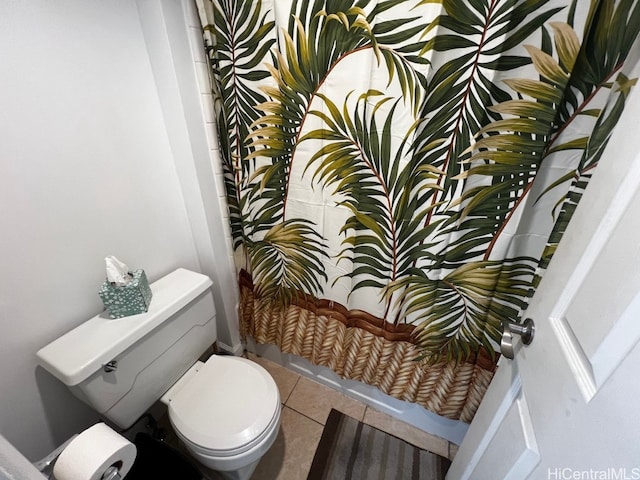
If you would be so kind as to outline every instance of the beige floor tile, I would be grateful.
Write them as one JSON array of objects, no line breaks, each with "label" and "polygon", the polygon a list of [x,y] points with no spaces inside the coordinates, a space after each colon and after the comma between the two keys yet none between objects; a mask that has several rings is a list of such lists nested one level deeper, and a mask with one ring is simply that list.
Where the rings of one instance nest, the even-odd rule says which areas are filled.
[{"label": "beige floor tile", "polygon": [[300,377],[298,374],[269,360],[262,357],[259,357],[252,353],[248,353],[248,358],[264,367],[271,375],[274,379],[278,387],[280,395],[281,402],[285,404]]},{"label": "beige floor tile", "polygon": [[252,476],[252,480],[305,480],[307,476],[318,444],[323,430],[322,425],[285,406],[282,412],[280,432],[274,444],[261,460]]},{"label": "beige floor tile", "polygon": [[324,425],[331,409],[334,408],[358,420],[362,420],[366,406],[362,403],[347,396],[331,388],[301,376],[286,404],[286,405],[295,410]]},{"label": "beige floor tile", "polygon": [[449,446],[449,454],[448,456],[449,460],[453,461],[454,458],[458,451],[459,447],[459,446],[453,443],[450,443]]},{"label": "beige floor tile", "polygon": [[449,442],[442,438],[434,436],[401,421],[387,414],[367,406],[363,422],[404,440],[418,447],[429,451],[444,457],[448,459],[449,453]]}]

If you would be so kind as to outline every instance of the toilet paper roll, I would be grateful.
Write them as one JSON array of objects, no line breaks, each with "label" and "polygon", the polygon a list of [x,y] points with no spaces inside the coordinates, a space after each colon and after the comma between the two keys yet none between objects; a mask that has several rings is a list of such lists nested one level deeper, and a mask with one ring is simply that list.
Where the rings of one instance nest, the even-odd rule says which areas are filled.
[{"label": "toilet paper roll", "polygon": [[112,465],[118,468],[122,477],[129,471],[136,457],[136,446],[103,423],[98,423],[79,434],[62,452],[55,463],[53,471],[56,480],[100,480],[104,472]]}]

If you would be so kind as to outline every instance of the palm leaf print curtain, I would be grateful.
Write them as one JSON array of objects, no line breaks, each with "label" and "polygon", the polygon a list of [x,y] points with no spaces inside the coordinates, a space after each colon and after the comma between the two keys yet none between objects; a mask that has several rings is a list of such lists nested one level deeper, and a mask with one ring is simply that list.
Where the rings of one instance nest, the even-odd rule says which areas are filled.
[{"label": "palm leaf print curtain", "polygon": [[201,0],[199,7],[208,46],[228,201],[242,295],[241,333],[330,368],[344,377],[366,382],[397,398],[415,402],[440,415],[465,421],[471,419],[495,369],[502,322],[519,318],[602,154],[633,85],[638,53],[636,39],[640,25],[640,3],[634,0]]}]

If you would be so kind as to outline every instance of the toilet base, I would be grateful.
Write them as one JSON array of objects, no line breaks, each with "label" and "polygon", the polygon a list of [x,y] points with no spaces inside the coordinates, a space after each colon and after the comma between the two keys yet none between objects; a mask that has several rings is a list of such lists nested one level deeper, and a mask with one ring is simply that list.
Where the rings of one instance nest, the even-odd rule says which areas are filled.
[{"label": "toilet base", "polygon": [[248,465],[237,470],[231,471],[216,471],[226,480],[249,480],[256,468],[261,459],[259,459]]},{"label": "toilet base", "polygon": [[216,472],[226,480],[249,480],[263,456],[272,446],[275,442],[280,430],[281,408],[279,403],[278,408],[273,419],[273,423],[270,425],[268,434],[260,443],[256,445],[250,450],[238,456],[226,457],[213,457],[208,455],[203,452],[195,451],[192,445],[181,435],[179,431],[175,430],[177,435],[185,446],[199,463]]},{"label": "toilet base", "polygon": [[194,462],[189,460],[185,455],[166,443],[156,439],[145,433],[141,432],[136,435],[134,442],[137,450],[136,457],[132,467],[127,474],[125,480],[147,480],[151,478],[174,478],[182,480],[202,480],[202,473],[195,467]]}]

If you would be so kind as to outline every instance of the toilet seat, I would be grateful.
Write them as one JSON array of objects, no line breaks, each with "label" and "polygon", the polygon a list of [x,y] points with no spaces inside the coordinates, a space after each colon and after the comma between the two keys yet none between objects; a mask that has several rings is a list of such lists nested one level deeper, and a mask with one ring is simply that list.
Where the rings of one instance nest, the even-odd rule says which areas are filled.
[{"label": "toilet seat", "polygon": [[273,379],[265,369],[254,362],[238,357],[214,355],[169,398],[169,418],[177,433],[194,450],[204,455],[226,457],[239,455],[258,445],[271,434],[276,425],[279,425],[280,401],[277,387]]}]

